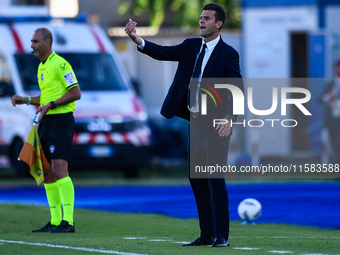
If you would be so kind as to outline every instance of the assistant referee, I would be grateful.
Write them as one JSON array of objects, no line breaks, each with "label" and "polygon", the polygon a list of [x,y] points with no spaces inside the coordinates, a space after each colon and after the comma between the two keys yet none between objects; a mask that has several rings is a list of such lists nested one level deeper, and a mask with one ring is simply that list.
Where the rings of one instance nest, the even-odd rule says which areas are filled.
[{"label": "assistant referee", "polygon": [[41,232],[62,233],[75,232],[75,226],[73,218],[74,206],[74,187],[71,179],[68,173],[68,164],[73,136],[74,130],[74,120],[73,113],[75,109],[75,101],[81,98],[81,92],[75,75],[71,66],[66,60],[55,53],[52,49],[53,38],[51,32],[45,28],[39,28],[34,33],[31,40],[31,46],[35,57],[39,58],[41,62],[38,68],[37,74],[41,95],[36,97],[22,97],[15,94],[12,98],[13,107],[17,104],[27,104],[40,105],[36,113],[41,112],[38,131],[44,153],[51,165],[50,169],[44,170],[44,184],[51,214],[51,221],[41,228],[31,232]]}]

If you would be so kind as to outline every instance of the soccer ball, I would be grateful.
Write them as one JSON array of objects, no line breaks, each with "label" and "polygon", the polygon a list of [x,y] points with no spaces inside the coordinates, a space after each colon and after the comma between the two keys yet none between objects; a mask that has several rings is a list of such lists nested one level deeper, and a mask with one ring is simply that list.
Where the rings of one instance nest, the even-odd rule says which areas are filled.
[{"label": "soccer ball", "polygon": [[246,198],[248,199],[245,199],[239,204],[238,209],[238,213],[241,218],[242,219],[249,223],[253,222],[260,217],[262,208],[261,204],[255,199],[251,198]]}]

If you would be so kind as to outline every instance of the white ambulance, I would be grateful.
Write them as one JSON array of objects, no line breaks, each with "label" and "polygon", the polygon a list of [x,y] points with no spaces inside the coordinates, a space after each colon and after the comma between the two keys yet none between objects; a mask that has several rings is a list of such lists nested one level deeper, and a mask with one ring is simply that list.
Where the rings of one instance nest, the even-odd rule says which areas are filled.
[{"label": "white ambulance", "polygon": [[81,99],[76,102],[75,121],[75,132],[72,149],[72,156],[69,167],[110,168],[124,169],[124,174],[129,177],[136,176],[139,167],[148,163],[151,140],[151,132],[147,122],[147,114],[141,101],[137,95],[112,43],[102,29],[96,24],[87,23],[86,17],[80,17],[73,19],[53,19],[47,15],[15,16],[4,16],[0,15],[0,166],[6,167],[10,165],[15,168],[18,176],[26,175],[27,170],[17,158],[23,144],[32,126],[32,122],[36,108],[32,106],[21,105],[16,107],[11,106],[10,99],[14,94],[35,96],[40,94],[36,75],[39,59],[33,57],[30,40],[36,28],[45,27],[53,33],[53,42],[52,49],[67,60],[72,66],[77,77],[82,93]]}]

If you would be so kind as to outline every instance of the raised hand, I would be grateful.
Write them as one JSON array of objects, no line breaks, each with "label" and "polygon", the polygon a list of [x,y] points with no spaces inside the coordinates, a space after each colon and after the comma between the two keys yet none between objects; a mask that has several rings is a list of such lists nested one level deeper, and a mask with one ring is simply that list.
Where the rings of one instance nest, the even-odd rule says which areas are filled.
[{"label": "raised hand", "polygon": [[138,45],[141,45],[142,43],[142,39],[137,35],[136,30],[137,23],[135,22],[131,19],[128,20],[130,21],[126,24],[125,29],[126,34]]}]

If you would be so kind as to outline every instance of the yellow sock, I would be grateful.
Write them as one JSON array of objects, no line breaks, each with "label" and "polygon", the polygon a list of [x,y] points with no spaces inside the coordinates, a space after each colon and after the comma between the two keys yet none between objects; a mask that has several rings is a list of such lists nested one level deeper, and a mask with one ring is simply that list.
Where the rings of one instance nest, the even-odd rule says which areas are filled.
[{"label": "yellow sock", "polygon": [[70,225],[73,225],[74,202],[74,187],[72,181],[70,177],[66,177],[56,181],[59,185],[59,189],[61,201],[61,203],[63,206],[63,220],[67,221]]},{"label": "yellow sock", "polygon": [[59,225],[62,219],[61,202],[61,200],[59,190],[59,184],[56,182],[52,183],[45,183],[44,185],[50,209],[51,217],[51,224],[54,225]]}]

